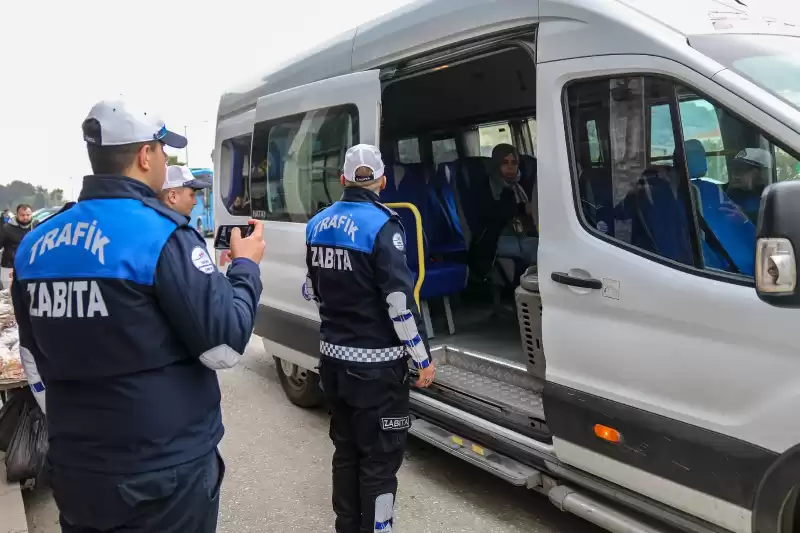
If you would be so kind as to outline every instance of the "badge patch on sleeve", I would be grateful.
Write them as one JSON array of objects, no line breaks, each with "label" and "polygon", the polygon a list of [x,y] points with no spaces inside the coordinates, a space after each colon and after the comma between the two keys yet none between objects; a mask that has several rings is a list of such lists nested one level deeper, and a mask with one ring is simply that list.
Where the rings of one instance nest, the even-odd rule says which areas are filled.
[{"label": "badge patch on sleeve", "polygon": [[206,274],[210,274],[214,272],[215,268],[214,264],[207,251],[200,246],[196,246],[192,251],[191,258],[192,263],[197,269]]},{"label": "badge patch on sleeve", "polygon": [[403,236],[399,233],[395,233],[392,238],[394,246],[399,250],[402,251],[404,250],[404,241]]},{"label": "badge patch on sleeve", "polygon": [[381,427],[383,431],[397,431],[408,430],[410,427],[410,416],[405,416],[403,417],[399,417],[381,418]]}]

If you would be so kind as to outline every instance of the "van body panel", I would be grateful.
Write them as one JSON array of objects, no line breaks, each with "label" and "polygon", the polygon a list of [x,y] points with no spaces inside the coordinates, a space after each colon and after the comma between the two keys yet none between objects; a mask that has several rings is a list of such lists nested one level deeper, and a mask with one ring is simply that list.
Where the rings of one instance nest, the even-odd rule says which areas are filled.
[{"label": "van body panel", "polygon": [[353,41],[357,29],[352,29],[322,44],[301,56],[290,60],[267,73],[242,83],[223,94],[220,101],[218,117],[225,118],[255,107],[256,101],[263,96],[317,81],[350,73]]},{"label": "van body panel", "polygon": [[354,70],[379,67],[422,55],[429,52],[485,36],[535,24],[538,20],[538,0],[506,0],[490,2],[483,0],[459,0],[458,2],[448,1],[415,2],[381,19],[359,26],[354,42],[352,63]]},{"label": "van body panel", "polygon": [[[737,285],[677,269],[616,246],[589,233],[578,218],[568,145],[561,136],[539,136],[539,174],[559,178],[539,181],[539,199],[542,235],[539,247],[539,272],[583,270],[595,278],[620,281],[619,300],[603,297],[602,291],[585,292],[542,279],[544,344],[547,348],[547,380],[722,433],[780,453],[800,441],[800,428],[785,425],[800,398],[800,368],[794,324],[800,319],[800,311],[773,308],[759,301],[752,287]],[[800,140],[779,123],[740,98],[687,67],[665,59],[632,55],[568,60],[540,65],[537,76],[539,85],[537,115],[540,131],[566,132],[560,95],[570,80],[608,75],[639,72],[669,76],[711,97],[729,109],[735,109],[766,132],[789,142]]]},{"label": "van body panel", "polygon": [[[265,122],[278,118],[344,104],[356,104],[359,115],[359,142],[376,144],[378,140],[380,89],[379,71],[372,70],[334,77],[259,98],[255,114],[255,123]],[[309,320],[319,321],[319,315],[315,304],[302,296],[302,289],[307,273],[304,223],[265,221],[264,225],[269,249],[260,265],[264,289],[260,301],[265,306],[275,308]],[[297,151],[299,147],[289,147],[289,153]],[[297,180],[288,176],[284,180]]]},{"label": "van body panel", "polygon": [[[570,142],[561,135],[538,135],[539,175],[555,178],[539,180],[540,238],[538,260],[543,308],[543,343],[546,347],[547,377],[544,400],[546,417],[553,433],[555,450],[561,460],[735,531],[748,531],[751,507],[759,483],[778,454],[800,441],[800,428],[787,424],[800,398],[800,370],[795,329],[800,312],[763,305],[751,286],[715,279],[700,271],[678,267],[593,234],[578,216]],[[798,149],[797,133],[702,74],[674,61],[650,56],[618,55],[550,62],[537,66],[537,119],[539,131],[568,132],[562,95],[569,82],[582,79],[639,73],[668,76],[736,112],[768,134]],[[567,272],[574,276],[595,278],[620,289],[616,298],[606,297],[604,291],[563,286],[549,279],[550,272]],[[593,434],[593,424],[606,424],[618,430],[627,439],[624,446],[610,446]],[[633,469],[619,469],[602,456],[630,465]],[[642,483],[641,471],[653,476],[652,483]],[[663,484],[659,497],[646,491]],[[721,502],[693,497],[697,491]]]}]

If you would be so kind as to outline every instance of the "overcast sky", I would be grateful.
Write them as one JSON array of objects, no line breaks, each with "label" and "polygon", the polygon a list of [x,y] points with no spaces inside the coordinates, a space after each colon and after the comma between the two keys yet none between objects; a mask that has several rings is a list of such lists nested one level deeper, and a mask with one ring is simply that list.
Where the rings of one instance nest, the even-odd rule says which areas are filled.
[{"label": "overcast sky", "polygon": [[[214,142],[214,123],[219,94],[228,88],[365,21],[402,6],[412,0],[227,0],[220,2],[177,0],[132,3],[119,0],[43,0],[35,2],[5,2],[0,24],[0,142],[2,161],[0,184],[19,179],[49,188],[63,188],[68,197],[79,192],[81,176],[90,172],[79,127],[92,105],[100,99],[124,94],[159,111],[170,128],[182,132],[185,125],[189,139],[189,163],[193,166],[211,166],[210,155]],[[750,0],[754,2],[789,5],[800,0]]]},{"label": "overcast sky", "polygon": [[156,108],[170,127],[182,133],[186,125],[189,141],[189,161],[192,166],[211,166],[210,154],[214,143],[214,123],[219,95],[231,86],[351,28],[410,2],[410,0],[230,0],[210,2],[183,0],[163,0],[159,2],[124,2],[120,0],[46,0],[4,3],[0,26],[0,111],[0,184],[19,179],[52,189],[62,187],[69,198],[73,186],[77,195],[83,175],[91,173],[79,126],[95,101],[122,94]]}]

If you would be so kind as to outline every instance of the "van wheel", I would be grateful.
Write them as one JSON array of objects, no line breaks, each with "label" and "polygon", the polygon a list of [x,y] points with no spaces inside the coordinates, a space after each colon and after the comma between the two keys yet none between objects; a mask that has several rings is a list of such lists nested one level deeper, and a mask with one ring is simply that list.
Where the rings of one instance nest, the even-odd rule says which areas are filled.
[{"label": "van wheel", "polygon": [[792,490],[784,503],[783,509],[781,513],[781,533],[797,533],[800,529],[800,486],[797,486]]},{"label": "van wheel", "polygon": [[281,359],[277,357],[273,357],[275,361],[278,377],[285,393],[288,399],[294,404],[300,407],[307,408],[315,407],[319,405],[323,402],[323,394],[319,387],[319,377],[316,373],[302,368],[293,363]]}]

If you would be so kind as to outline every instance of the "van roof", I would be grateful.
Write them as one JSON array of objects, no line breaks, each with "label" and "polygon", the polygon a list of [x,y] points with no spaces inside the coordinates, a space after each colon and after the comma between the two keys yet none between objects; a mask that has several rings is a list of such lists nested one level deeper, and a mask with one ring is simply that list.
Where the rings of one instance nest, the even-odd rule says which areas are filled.
[{"label": "van roof", "polygon": [[[676,36],[715,32],[714,19],[733,17],[741,20],[748,17],[751,10],[736,0],[590,0],[419,0],[341,34],[310,51],[229,90],[221,96],[218,117],[226,118],[253,108],[260,97],[280,91],[352,72],[387,66],[404,59],[425,54],[461,41],[532,25],[543,19],[575,20],[584,23],[598,21],[620,25],[635,12]],[[645,34],[653,28],[632,28]]]}]

